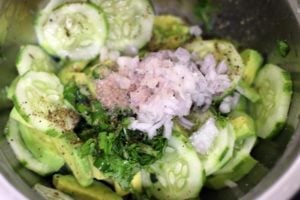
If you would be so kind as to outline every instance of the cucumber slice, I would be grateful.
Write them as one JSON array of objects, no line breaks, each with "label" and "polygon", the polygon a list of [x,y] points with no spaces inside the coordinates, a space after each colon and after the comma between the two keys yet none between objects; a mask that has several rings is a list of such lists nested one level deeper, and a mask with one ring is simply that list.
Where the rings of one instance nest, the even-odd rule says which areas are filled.
[{"label": "cucumber slice", "polygon": [[242,78],[245,82],[246,83],[251,86],[253,83],[255,79],[257,73],[259,69],[262,65],[263,63],[263,59],[262,55],[258,52],[254,50],[250,49],[245,49],[241,54],[241,56],[245,65],[245,67],[244,71],[242,75]]},{"label": "cucumber slice", "polygon": [[106,44],[109,49],[121,51],[134,50],[138,51],[142,47],[151,39],[154,20],[154,12],[152,6],[148,0],[92,0],[90,1],[102,8],[106,14],[108,20],[109,28],[109,32],[108,39]]},{"label": "cucumber slice", "polygon": [[255,103],[250,104],[250,109],[252,117],[255,119],[257,128],[257,135],[262,138],[269,138],[277,134],[283,127],[286,121],[288,113],[291,100],[292,92],[292,82],[291,77],[289,73],[283,69],[275,65],[271,64],[268,64],[260,70],[254,83],[254,87],[258,92],[261,97],[261,100]]},{"label": "cucumber slice", "polygon": [[236,150],[242,149],[250,154],[255,145],[257,141],[257,136],[253,136],[246,138],[244,140],[237,142],[240,144],[236,144],[235,149],[236,147]]},{"label": "cucumber slice", "polygon": [[254,167],[257,162],[257,161],[253,159],[250,155],[250,153],[256,141],[256,136],[251,136],[241,141],[236,144],[233,156],[232,157],[229,162],[226,163],[222,168],[215,172],[212,176],[208,177],[207,181],[205,182],[206,186],[215,189],[220,189],[225,187],[229,185],[231,183],[229,182],[234,182],[239,180],[249,173],[252,168]]},{"label": "cucumber slice", "polygon": [[97,56],[105,43],[107,35],[107,24],[106,19],[100,8],[98,8],[91,4],[87,3],[67,3],[60,5],[56,1],[48,3],[50,4],[42,11],[40,13],[35,26],[37,36],[40,44],[46,51],[52,55],[58,56],[63,59],[80,60],[89,60]]},{"label": "cucumber slice", "polygon": [[78,115],[64,104],[63,93],[63,87],[58,78],[54,75],[49,73],[43,72],[35,72],[31,71],[22,76],[18,82],[16,86],[15,93],[13,97],[14,104],[16,109],[24,119],[27,122],[33,126],[36,129],[54,136],[62,134],[63,132],[67,132],[73,129],[76,124],[78,120]]},{"label": "cucumber slice", "polygon": [[11,118],[24,125],[28,127],[29,127],[33,128],[31,124],[30,124],[26,121],[25,120],[19,113],[16,109],[15,107],[11,110],[10,114],[10,118]]},{"label": "cucumber slice", "polygon": [[18,71],[19,75],[22,75],[29,71],[39,71],[50,72],[55,73],[57,69],[56,70],[55,64],[51,57],[46,54],[46,52],[39,47],[34,45],[27,45],[21,47],[17,60],[16,66]]},{"label": "cucumber slice", "polygon": [[200,154],[199,156],[202,162],[207,176],[211,175],[225,165],[231,158],[233,154],[234,147],[235,141],[235,135],[234,130],[232,126],[229,122],[225,122],[227,123],[225,127],[219,130],[218,136],[215,139],[213,144],[209,151],[205,154]]},{"label": "cucumber slice", "polygon": [[6,93],[8,95],[6,95],[9,100],[12,100],[14,95],[16,86],[20,78],[18,75],[13,81],[9,87],[7,88]]},{"label": "cucumber slice", "polygon": [[233,185],[231,184],[237,181],[238,181],[250,172],[257,163],[257,161],[250,156],[250,155],[240,151],[238,155],[234,155],[238,157],[238,159],[232,160],[233,161],[227,165],[231,165],[231,169],[230,172],[215,175],[208,178],[206,182],[206,186],[213,189],[221,189],[228,186]]},{"label": "cucumber slice", "polygon": [[20,133],[25,145],[26,145],[27,149],[33,154],[35,158],[41,162],[46,164],[55,171],[57,171],[65,164],[64,159],[60,156],[52,142],[52,138],[45,134],[20,123],[19,122]]},{"label": "cucumber slice", "polygon": [[248,109],[248,100],[246,99],[247,98],[241,95],[239,98],[237,105],[235,106],[233,111],[242,112],[246,112]]},{"label": "cucumber slice", "polygon": [[44,176],[53,173],[57,171],[57,169],[54,169],[46,164],[41,162],[35,158],[32,154],[27,148],[22,139],[20,135],[20,131],[19,129],[18,122],[10,118],[7,124],[6,138],[17,158],[25,167],[34,172],[42,176]]},{"label": "cucumber slice", "polygon": [[214,175],[219,174],[223,174],[227,173],[234,172],[234,170],[242,161],[248,157],[249,157],[251,151],[256,141],[256,136],[252,136],[243,140],[240,144],[236,144],[235,147],[235,149],[232,157],[229,162],[228,162],[219,170],[214,173]]},{"label": "cucumber slice", "polygon": [[162,159],[150,166],[147,172],[143,171],[143,185],[146,189],[146,191],[149,195],[153,196],[158,199],[190,199],[198,197],[198,196],[203,184],[205,176],[204,175],[204,171],[201,162],[198,157],[194,149],[190,146],[188,141],[182,136],[172,136],[169,140],[169,144]]},{"label": "cucumber slice", "polygon": [[226,61],[228,67],[228,71],[227,73],[231,81],[231,86],[220,96],[216,97],[217,101],[221,99],[225,96],[232,92],[236,87],[241,78],[244,68],[244,64],[240,55],[233,44],[229,42],[220,40],[207,40],[197,39],[192,42],[186,45],[185,46],[186,49],[190,51],[195,53],[202,59],[209,54],[212,54],[218,62]]},{"label": "cucumber slice", "polygon": [[247,83],[242,80],[240,80],[240,81],[237,88],[236,88],[238,92],[244,96],[249,100],[254,103],[260,100],[260,96],[254,88],[253,88]]}]

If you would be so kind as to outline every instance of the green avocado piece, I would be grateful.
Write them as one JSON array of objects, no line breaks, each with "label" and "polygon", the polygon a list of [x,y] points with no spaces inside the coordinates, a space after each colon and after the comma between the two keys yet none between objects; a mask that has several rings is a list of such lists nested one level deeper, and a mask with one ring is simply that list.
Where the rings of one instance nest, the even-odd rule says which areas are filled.
[{"label": "green avocado piece", "polygon": [[157,51],[163,49],[175,49],[183,45],[185,42],[191,38],[189,26],[181,19],[177,17],[170,15],[161,15],[155,17],[153,31],[153,35],[148,45],[150,51]]},{"label": "green avocado piece", "polygon": [[64,64],[63,68],[59,71],[58,76],[59,77],[61,81],[64,85],[71,81],[75,80],[76,81],[82,82],[82,71],[84,70],[88,63],[87,61],[82,61],[72,62],[70,61],[65,64]]},{"label": "green avocado piece", "polygon": [[19,123],[20,133],[23,140],[27,148],[33,155],[36,159],[43,163],[48,165],[52,170],[53,171],[58,171],[64,164],[65,163],[63,158],[62,157],[57,151],[55,147],[52,142],[52,138],[46,134],[34,129],[27,126],[21,123]]},{"label": "green avocado piece", "polygon": [[242,78],[247,84],[252,85],[258,71],[262,65],[263,63],[263,59],[262,55],[258,52],[254,50],[250,49],[245,49],[241,54],[241,56],[245,65],[244,71],[242,77]]},{"label": "green avocado piece", "polygon": [[73,176],[69,175],[61,175],[57,174],[53,176],[53,183],[55,187],[59,190],[72,196],[77,199],[90,200],[121,200],[122,198],[115,193],[108,187],[102,183],[94,181],[90,186],[86,187],[82,187],[76,180]]},{"label": "green avocado piece", "polygon": [[63,157],[66,163],[79,183],[81,185],[85,187],[91,185],[93,181],[93,168],[91,160],[91,158],[88,154],[83,156],[81,152],[81,148],[82,144],[80,140],[76,135],[76,134],[72,132],[68,132],[57,138],[53,138],[52,140],[61,156]]},{"label": "green avocado piece", "polygon": [[93,77],[89,76],[89,74],[85,73],[86,68],[89,63],[88,61],[84,61],[70,62],[69,60],[69,62],[65,64],[63,68],[59,71],[58,76],[61,81],[64,85],[66,85],[71,82],[75,82],[77,86],[82,86],[87,88],[89,93],[94,97],[96,96],[96,85]]},{"label": "green avocado piece", "polygon": [[238,140],[242,140],[249,137],[254,136],[255,136],[256,132],[256,128],[254,120],[247,114],[243,112],[236,111],[232,113],[229,116],[230,123],[232,124],[235,131],[236,139]]}]

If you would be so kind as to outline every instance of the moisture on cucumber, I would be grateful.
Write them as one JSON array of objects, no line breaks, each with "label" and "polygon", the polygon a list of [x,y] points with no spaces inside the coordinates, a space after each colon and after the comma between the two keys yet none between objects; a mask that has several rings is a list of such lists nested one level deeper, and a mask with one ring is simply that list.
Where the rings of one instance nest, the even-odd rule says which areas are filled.
[{"label": "moisture on cucumber", "polygon": [[88,3],[66,3],[50,9],[45,9],[40,12],[35,27],[40,45],[49,53],[52,55],[57,56],[63,59],[78,60],[89,60],[97,56],[104,45],[106,40],[108,27],[107,26],[106,18],[100,8]]},{"label": "moisture on cucumber", "polygon": [[38,46],[32,45],[27,45],[21,47],[17,60],[16,66],[18,71],[19,75],[22,75],[29,71],[39,71],[50,72],[55,73],[57,69],[56,70],[56,65],[50,56],[42,49]]},{"label": "moisture on cucumber", "polygon": [[257,135],[262,138],[269,138],[277,134],[283,127],[286,121],[290,105],[292,94],[292,82],[290,74],[285,70],[275,65],[271,64],[268,64],[260,70],[254,83],[254,87],[258,92],[261,97],[261,100],[255,103],[250,103],[250,109],[252,116],[255,120],[257,128]]}]

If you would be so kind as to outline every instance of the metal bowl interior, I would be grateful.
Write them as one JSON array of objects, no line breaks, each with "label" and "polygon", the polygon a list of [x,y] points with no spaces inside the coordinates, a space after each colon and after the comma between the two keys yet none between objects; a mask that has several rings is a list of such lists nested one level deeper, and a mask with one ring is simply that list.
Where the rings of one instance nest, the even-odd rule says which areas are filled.
[{"label": "metal bowl interior", "polygon": [[[294,93],[287,124],[280,135],[272,140],[260,140],[252,153],[253,157],[261,162],[244,178],[238,182],[238,187],[216,191],[204,189],[201,195],[201,199],[235,199],[239,198],[248,199],[269,199],[274,196],[278,199],[288,199],[300,188],[300,174],[296,173],[300,166],[300,160],[299,156],[300,148],[300,129],[299,125],[300,109],[300,31],[295,8],[293,1],[281,0],[249,0],[245,1],[237,0],[214,0],[213,2],[218,8],[215,14],[212,32],[206,32],[206,37],[226,38],[235,41],[241,49],[246,47],[256,49],[263,53],[267,62],[271,62],[279,65],[291,72],[294,85]],[[16,53],[21,44],[36,43],[33,25],[36,12],[44,2],[39,0],[0,0],[0,171],[13,186],[31,200],[41,198],[30,188],[37,182],[47,183],[48,178],[42,178],[27,170],[19,164],[4,137],[4,127],[12,104],[4,98],[5,89],[17,74],[14,66]],[[170,13],[182,16],[192,24],[199,24],[199,19],[192,14],[197,0],[153,0],[157,13]],[[279,40],[287,41],[291,50],[287,57],[281,57],[276,46]]]}]

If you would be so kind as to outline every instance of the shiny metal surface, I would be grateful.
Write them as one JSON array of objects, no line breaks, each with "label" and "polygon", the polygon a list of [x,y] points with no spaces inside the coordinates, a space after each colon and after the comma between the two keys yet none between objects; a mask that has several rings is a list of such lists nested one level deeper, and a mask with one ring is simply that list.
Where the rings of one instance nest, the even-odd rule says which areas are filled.
[{"label": "shiny metal surface", "polygon": [[[296,0],[213,0],[219,11],[215,13],[214,28],[212,32],[206,33],[207,37],[227,38],[235,41],[241,49],[245,47],[255,48],[264,54],[268,62],[278,64],[291,72],[294,83],[294,94],[287,125],[280,135],[272,140],[261,140],[253,152],[253,156],[262,163],[254,168],[248,176],[241,180],[236,188],[213,191],[204,189],[201,195],[201,199],[234,199],[241,198],[246,200],[259,199],[290,199],[300,187],[300,128],[299,124],[300,114],[300,23],[299,5]],[[14,64],[17,50],[22,43],[36,43],[32,24],[37,9],[42,2],[38,0],[0,0],[0,171],[12,185],[30,199],[39,199],[39,196],[32,191],[31,186],[40,181],[47,183],[47,179],[42,179],[19,165],[3,136],[4,127],[11,105],[4,97],[4,89],[16,75]],[[197,0],[152,0],[158,13],[172,13],[182,16],[194,24],[198,24],[199,20],[191,13]],[[282,58],[277,49],[277,40],[286,40],[291,47],[291,51],[287,57]]]}]

